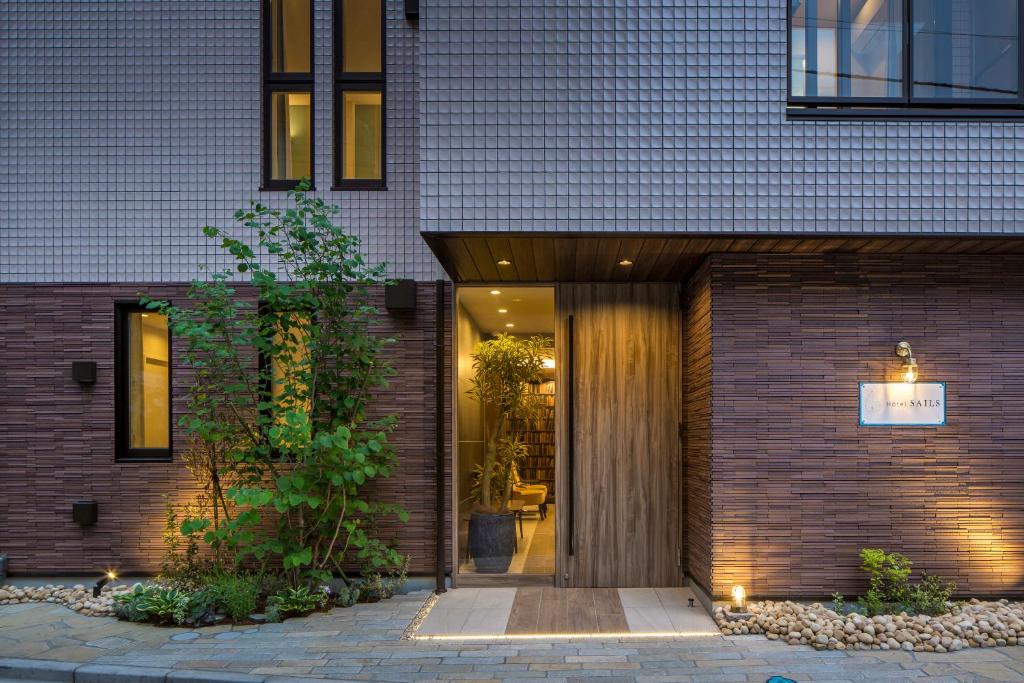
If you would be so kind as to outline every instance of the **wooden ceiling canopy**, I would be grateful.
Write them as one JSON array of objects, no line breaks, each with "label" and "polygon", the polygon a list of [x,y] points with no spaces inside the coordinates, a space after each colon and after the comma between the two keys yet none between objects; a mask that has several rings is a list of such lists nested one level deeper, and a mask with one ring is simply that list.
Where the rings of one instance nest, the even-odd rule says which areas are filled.
[{"label": "wooden ceiling canopy", "polygon": [[[708,253],[762,253],[795,254],[846,253],[875,254],[916,253],[968,254],[1024,254],[1024,236],[915,236],[863,235],[850,236],[768,235],[709,235],[593,233],[579,234],[552,233],[544,234],[454,232],[450,233],[424,232],[423,236],[451,279],[456,283],[509,282],[663,282],[682,281],[692,273]],[[628,260],[632,265],[619,265]]]}]

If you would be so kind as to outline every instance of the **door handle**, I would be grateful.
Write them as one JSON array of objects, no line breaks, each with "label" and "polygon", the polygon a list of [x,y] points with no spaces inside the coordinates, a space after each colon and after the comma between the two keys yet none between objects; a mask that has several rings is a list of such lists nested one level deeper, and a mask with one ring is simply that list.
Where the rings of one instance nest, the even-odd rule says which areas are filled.
[{"label": "door handle", "polygon": [[567,368],[566,406],[567,414],[567,433],[566,450],[568,482],[568,516],[567,520],[568,532],[568,553],[570,557],[574,556],[575,546],[575,424],[574,395],[575,391],[574,382],[574,316],[570,314],[567,318],[566,332]]}]

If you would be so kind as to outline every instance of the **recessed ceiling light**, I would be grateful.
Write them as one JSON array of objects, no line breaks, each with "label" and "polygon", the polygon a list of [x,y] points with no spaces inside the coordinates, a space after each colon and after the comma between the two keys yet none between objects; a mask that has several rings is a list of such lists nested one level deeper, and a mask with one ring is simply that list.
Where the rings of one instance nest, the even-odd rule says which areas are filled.
[{"label": "recessed ceiling light", "polygon": [[497,261],[498,266],[507,266],[511,265],[511,261],[510,261],[506,259],[502,259]]},{"label": "recessed ceiling light", "polygon": [[494,290],[490,290],[490,294],[493,295],[500,295],[502,291],[495,289]]},{"label": "recessed ceiling light", "polygon": [[629,266],[633,265],[633,261],[627,259],[623,259],[617,263],[621,266]]},{"label": "recessed ceiling light", "polygon": [[497,309],[497,312],[501,314],[504,314],[508,312],[508,310],[504,308],[501,308]]},{"label": "recessed ceiling light", "polygon": [[521,302],[523,300],[519,298],[514,298],[513,297],[512,302],[517,303]]},{"label": "recessed ceiling light", "polygon": [[512,328],[515,327],[515,324],[513,323],[507,323],[504,325],[508,328]]}]

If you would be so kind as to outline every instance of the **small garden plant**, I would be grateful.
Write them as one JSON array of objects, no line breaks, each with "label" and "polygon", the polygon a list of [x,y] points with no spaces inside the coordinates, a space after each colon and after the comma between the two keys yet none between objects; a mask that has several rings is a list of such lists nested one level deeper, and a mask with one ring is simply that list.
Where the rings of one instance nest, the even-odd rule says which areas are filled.
[{"label": "small garden plant", "polygon": [[936,615],[947,611],[950,598],[956,589],[955,583],[943,581],[936,577],[923,573],[921,581],[915,584],[910,581],[912,561],[904,555],[896,552],[888,553],[881,549],[865,548],[861,552],[862,569],[870,574],[869,587],[866,593],[858,599],[858,606],[869,616],[888,613],[907,612],[911,614],[923,614]]}]

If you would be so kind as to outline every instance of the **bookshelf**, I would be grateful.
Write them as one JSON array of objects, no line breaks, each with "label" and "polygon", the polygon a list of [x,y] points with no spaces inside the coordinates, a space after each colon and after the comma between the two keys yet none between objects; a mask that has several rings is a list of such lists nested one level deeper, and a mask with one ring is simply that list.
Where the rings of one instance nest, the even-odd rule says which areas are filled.
[{"label": "bookshelf", "polygon": [[530,385],[530,392],[541,396],[542,404],[536,417],[526,420],[516,420],[510,425],[510,429],[517,433],[528,448],[528,452],[519,468],[522,479],[529,483],[547,484],[548,490],[548,503],[552,502],[554,497],[555,471],[555,381],[550,380]]}]

